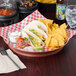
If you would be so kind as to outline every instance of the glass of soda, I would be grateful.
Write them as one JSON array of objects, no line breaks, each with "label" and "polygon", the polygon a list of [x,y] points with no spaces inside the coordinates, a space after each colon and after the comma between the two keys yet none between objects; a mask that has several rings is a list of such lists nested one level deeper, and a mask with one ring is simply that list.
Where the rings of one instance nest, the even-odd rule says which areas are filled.
[{"label": "glass of soda", "polygon": [[67,4],[66,13],[66,18],[67,22],[70,27],[70,28],[75,29],[76,29],[76,1],[74,0],[68,0]]}]

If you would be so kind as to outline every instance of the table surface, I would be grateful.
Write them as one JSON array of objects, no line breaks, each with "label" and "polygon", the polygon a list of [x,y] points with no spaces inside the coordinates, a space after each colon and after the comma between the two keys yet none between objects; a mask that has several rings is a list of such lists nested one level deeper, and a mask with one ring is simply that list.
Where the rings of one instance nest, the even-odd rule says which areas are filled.
[{"label": "table surface", "polygon": [[[62,51],[55,55],[45,57],[39,58],[35,58],[25,57],[18,55],[21,60],[27,67],[27,69],[16,71],[11,73],[5,74],[0,75],[1,76],[76,76],[76,36],[72,37],[74,38],[71,38],[67,45],[64,47]],[[66,21],[60,21],[56,20],[55,16],[55,12],[43,12],[41,13],[45,15],[44,16],[50,19],[54,19],[56,23],[58,23],[60,24]],[[8,47],[4,42],[2,38],[0,36],[0,47],[2,46],[6,49],[8,49]]]}]

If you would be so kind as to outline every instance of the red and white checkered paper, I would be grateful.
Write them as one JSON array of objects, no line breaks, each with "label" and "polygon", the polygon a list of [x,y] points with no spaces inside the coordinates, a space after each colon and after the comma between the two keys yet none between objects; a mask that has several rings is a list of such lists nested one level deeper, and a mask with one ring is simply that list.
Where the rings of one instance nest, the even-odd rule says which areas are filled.
[{"label": "red and white checkered paper", "polygon": [[[10,25],[11,26],[4,27],[0,27],[0,36],[7,40],[7,44],[9,44],[10,43],[8,38],[8,34],[12,32],[19,31],[20,31],[30,22],[34,20],[37,20],[38,18],[41,19],[47,19],[37,10],[35,11],[31,14],[25,18],[25,19],[18,23]],[[68,31],[69,39],[67,40],[71,40],[70,39],[76,32],[76,31],[72,30],[69,29]],[[44,47],[44,51],[52,51],[53,49],[52,50],[45,46]],[[14,46],[13,43],[12,46]]]}]

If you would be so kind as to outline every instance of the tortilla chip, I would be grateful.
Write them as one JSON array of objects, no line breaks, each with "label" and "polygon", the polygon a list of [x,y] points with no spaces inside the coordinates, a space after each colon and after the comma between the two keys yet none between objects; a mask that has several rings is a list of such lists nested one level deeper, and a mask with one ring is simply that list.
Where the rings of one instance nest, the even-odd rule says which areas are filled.
[{"label": "tortilla chip", "polygon": [[57,0],[35,0],[42,3],[56,3]]},{"label": "tortilla chip", "polygon": [[53,22],[53,20],[47,19],[39,19],[37,20],[43,23],[47,26],[49,25],[47,24],[52,24]]},{"label": "tortilla chip", "polygon": [[54,48],[55,47],[59,46],[58,45],[58,42],[56,38],[51,38],[51,40],[49,46]]},{"label": "tortilla chip", "polygon": [[60,25],[61,30],[62,29],[66,29],[67,27],[66,23],[62,23],[64,24]]},{"label": "tortilla chip", "polygon": [[51,40],[51,35],[48,35],[48,37],[45,42],[46,46],[49,46],[49,44]]}]

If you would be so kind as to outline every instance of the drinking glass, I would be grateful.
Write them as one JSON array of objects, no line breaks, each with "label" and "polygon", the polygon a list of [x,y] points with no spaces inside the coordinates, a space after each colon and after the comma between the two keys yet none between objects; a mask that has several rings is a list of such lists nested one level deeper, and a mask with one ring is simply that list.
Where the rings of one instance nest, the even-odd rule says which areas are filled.
[{"label": "drinking glass", "polygon": [[67,4],[66,13],[66,18],[68,25],[69,23],[70,28],[71,28],[75,29],[76,27],[76,0],[68,0]]},{"label": "drinking glass", "polygon": [[8,2],[10,1],[8,0],[3,0],[4,3],[0,5],[3,6],[12,7],[12,4]]}]

